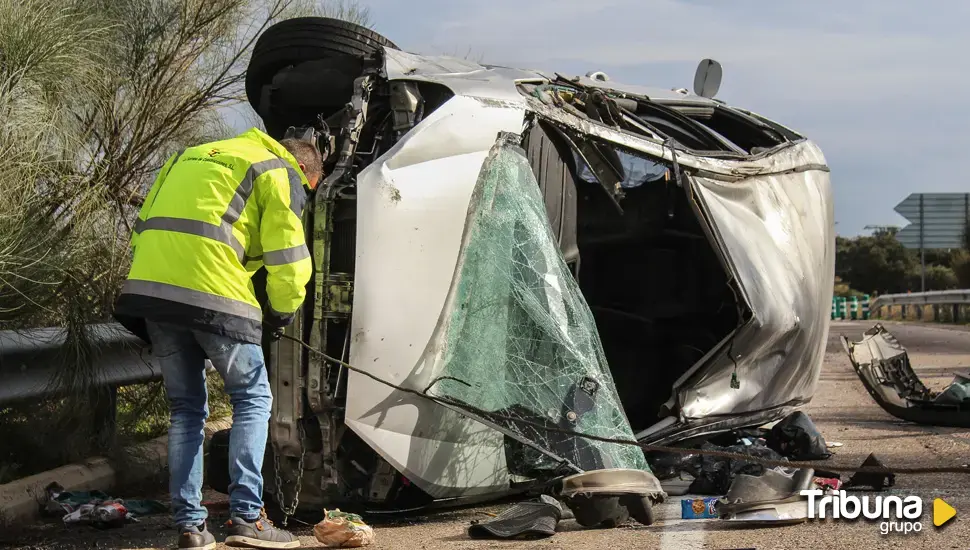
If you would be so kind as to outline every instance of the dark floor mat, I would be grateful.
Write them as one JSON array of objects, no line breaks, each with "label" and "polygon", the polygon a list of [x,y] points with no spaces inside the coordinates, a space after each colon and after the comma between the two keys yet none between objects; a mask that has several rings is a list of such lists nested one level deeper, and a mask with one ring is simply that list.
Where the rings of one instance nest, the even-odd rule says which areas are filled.
[{"label": "dark floor mat", "polygon": [[555,498],[543,495],[537,500],[517,503],[504,511],[496,517],[487,521],[474,523],[468,529],[469,536],[473,538],[498,538],[502,539],[519,538],[542,538],[554,535],[558,523],[563,516],[563,510],[559,502]]}]

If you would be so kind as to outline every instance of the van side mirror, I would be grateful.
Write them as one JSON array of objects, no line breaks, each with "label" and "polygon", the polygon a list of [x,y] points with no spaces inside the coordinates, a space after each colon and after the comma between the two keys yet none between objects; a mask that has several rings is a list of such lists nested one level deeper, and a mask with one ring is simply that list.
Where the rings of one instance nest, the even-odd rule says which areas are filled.
[{"label": "van side mirror", "polygon": [[694,84],[694,93],[699,96],[707,98],[713,98],[718,91],[721,83],[722,75],[722,67],[717,61],[710,59],[704,59],[699,64],[695,73]]}]

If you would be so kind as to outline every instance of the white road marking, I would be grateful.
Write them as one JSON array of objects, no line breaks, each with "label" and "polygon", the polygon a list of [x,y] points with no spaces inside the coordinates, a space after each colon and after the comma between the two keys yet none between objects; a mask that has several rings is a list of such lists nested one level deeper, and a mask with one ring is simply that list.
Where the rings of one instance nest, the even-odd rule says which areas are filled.
[{"label": "white road marking", "polygon": [[662,523],[660,550],[678,550],[683,549],[692,550],[705,548],[706,532],[705,528],[708,523],[717,520],[699,519],[692,520],[686,519],[681,519],[681,500],[691,496],[669,496],[667,500],[655,509],[655,516],[657,521]]}]

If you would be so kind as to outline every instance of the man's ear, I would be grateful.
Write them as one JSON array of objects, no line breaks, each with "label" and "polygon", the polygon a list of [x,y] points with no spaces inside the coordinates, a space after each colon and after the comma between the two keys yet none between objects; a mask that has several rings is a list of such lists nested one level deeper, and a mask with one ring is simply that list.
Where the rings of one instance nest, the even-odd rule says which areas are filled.
[{"label": "man's ear", "polygon": [[302,172],[304,172],[305,175],[306,173],[306,165],[303,163],[298,163],[298,165]]}]

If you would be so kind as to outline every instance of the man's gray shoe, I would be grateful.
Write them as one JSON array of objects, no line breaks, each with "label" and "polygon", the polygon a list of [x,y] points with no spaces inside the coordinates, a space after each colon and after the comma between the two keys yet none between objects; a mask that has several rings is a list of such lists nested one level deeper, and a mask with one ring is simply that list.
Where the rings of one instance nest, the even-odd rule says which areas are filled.
[{"label": "man's gray shoe", "polygon": [[198,526],[190,526],[180,527],[180,532],[177,543],[178,550],[214,550],[216,546],[216,542],[214,536],[207,530],[205,522]]},{"label": "man's gray shoe", "polygon": [[232,517],[226,524],[226,531],[227,537],[225,542],[227,546],[234,547],[265,549],[283,549],[296,548],[300,546],[300,541],[290,533],[277,528],[265,517],[250,521],[237,517]]}]

